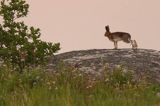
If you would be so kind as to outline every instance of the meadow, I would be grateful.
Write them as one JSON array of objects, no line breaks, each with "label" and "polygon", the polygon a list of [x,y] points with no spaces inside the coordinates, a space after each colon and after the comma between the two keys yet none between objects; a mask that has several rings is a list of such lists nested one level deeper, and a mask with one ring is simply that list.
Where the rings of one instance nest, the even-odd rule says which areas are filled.
[{"label": "meadow", "polygon": [[80,71],[71,67],[60,66],[58,71],[54,72],[55,71],[46,71],[46,69],[42,67],[32,68],[27,68],[20,73],[7,66],[3,65],[0,68],[0,106],[160,106],[160,85],[147,82],[144,78],[140,80],[135,80],[132,71],[124,71],[123,68],[118,68],[111,72],[108,69],[104,70],[103,76],[99,77],[95,77],[88,74]]}]

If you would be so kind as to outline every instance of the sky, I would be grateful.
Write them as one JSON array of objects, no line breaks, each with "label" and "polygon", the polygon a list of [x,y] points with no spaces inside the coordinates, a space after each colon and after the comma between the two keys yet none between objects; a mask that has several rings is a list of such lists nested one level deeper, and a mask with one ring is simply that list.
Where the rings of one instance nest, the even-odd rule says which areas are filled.
[{"label": "sky", "polygon": [[[40,28],[42,33],[41,38],[42,40],[56,43],[57,42],[61,42],[61,49],[59,53],[71,51],[75,50],[98,49],[109,49],[113,48],[113,42],[108,41],[108,38],[104,37],[105,30],[105,26],[109,24],[111,32],[121,31],[130,33],[133,39],[137,41],[139,48],[152,49],[160,50],[159,46],[160,44],[160,0],[25,0],[30,4],[29,12],[28,16],[23,19],[27,25],[34,26]],[[123,42],[119,42],[119,48],[129,48],[132,46]]]}]

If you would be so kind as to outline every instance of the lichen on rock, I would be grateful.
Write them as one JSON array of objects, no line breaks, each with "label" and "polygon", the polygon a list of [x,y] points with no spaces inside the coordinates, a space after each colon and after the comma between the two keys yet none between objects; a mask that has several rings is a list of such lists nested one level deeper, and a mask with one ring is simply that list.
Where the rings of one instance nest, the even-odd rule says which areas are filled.
[{"label": "lichen on rock", "polygon": [[138,77],[145,75],[149,76],[150,78],[151,79],[155,81],[160,83],[160,52],[155,50],[143,49],[134,50],[130,49],[120,49],[116,50],[110,49],[94,49],[90,50],[87,50],[73,51],[56,55],[52,57],[51,61],[52,67],[49,68],[53,70],[60,61],[65,63],[71,66],[76,68],[81,71],[84,71],[89,72],[93,74],[101,75],[103,70],[107,67],[108,70],[114,70],[117,65],[119,65],[123,66],[125,70],[133,70]]}]

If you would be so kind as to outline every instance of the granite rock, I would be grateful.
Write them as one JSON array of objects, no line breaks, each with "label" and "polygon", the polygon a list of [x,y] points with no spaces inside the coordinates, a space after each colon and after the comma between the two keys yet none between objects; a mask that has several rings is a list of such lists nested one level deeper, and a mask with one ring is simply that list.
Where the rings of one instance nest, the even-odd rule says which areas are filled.
[{"label": "granite rock", "polygon": [[140,49],[136,50],[128,49],[116,49],[118,50],[110,49],[94,49],[90,50],[87,50],[73,51],[56,55],[51,58],[48,67],[49,70],[55,70],[58,63],[62,62],[66,64],[76,68],[81,71],[88,73],[90,73],[94,75],[98,75],[98,76],[102,74],[104,69],[106,68],[112,71],[116,68],[114,67],[124,66],[122,67],[126,70],[130,70],[134,71],[135,75],[139,77],[145,75],[147,76],[154,81],[160,83],[160,51],[153,50],[147,49]]}]

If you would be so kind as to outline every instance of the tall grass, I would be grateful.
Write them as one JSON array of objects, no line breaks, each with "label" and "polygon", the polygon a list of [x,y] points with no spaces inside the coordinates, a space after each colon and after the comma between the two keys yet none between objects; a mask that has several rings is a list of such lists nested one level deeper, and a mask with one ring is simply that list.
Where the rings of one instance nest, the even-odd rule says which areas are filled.
[{"label": "tall grass", "polygon": [[27,69],[22,73],[19,73],[5,66],[1,66],[0,69],[0,106],[157,106],[160,102],[160,97],[156,95],[160,92],[160,86],[156,85],[150,84],[143,80],[139,81],[135,81],[134,78],[133,73],[124,71],[123,68],[116,69],[112,72],[106,69],[101,77],[94,77],[79,71],[71,67],[67,67],[61,66],[57,72],[52,72],[46,71],[43,68]]}]

